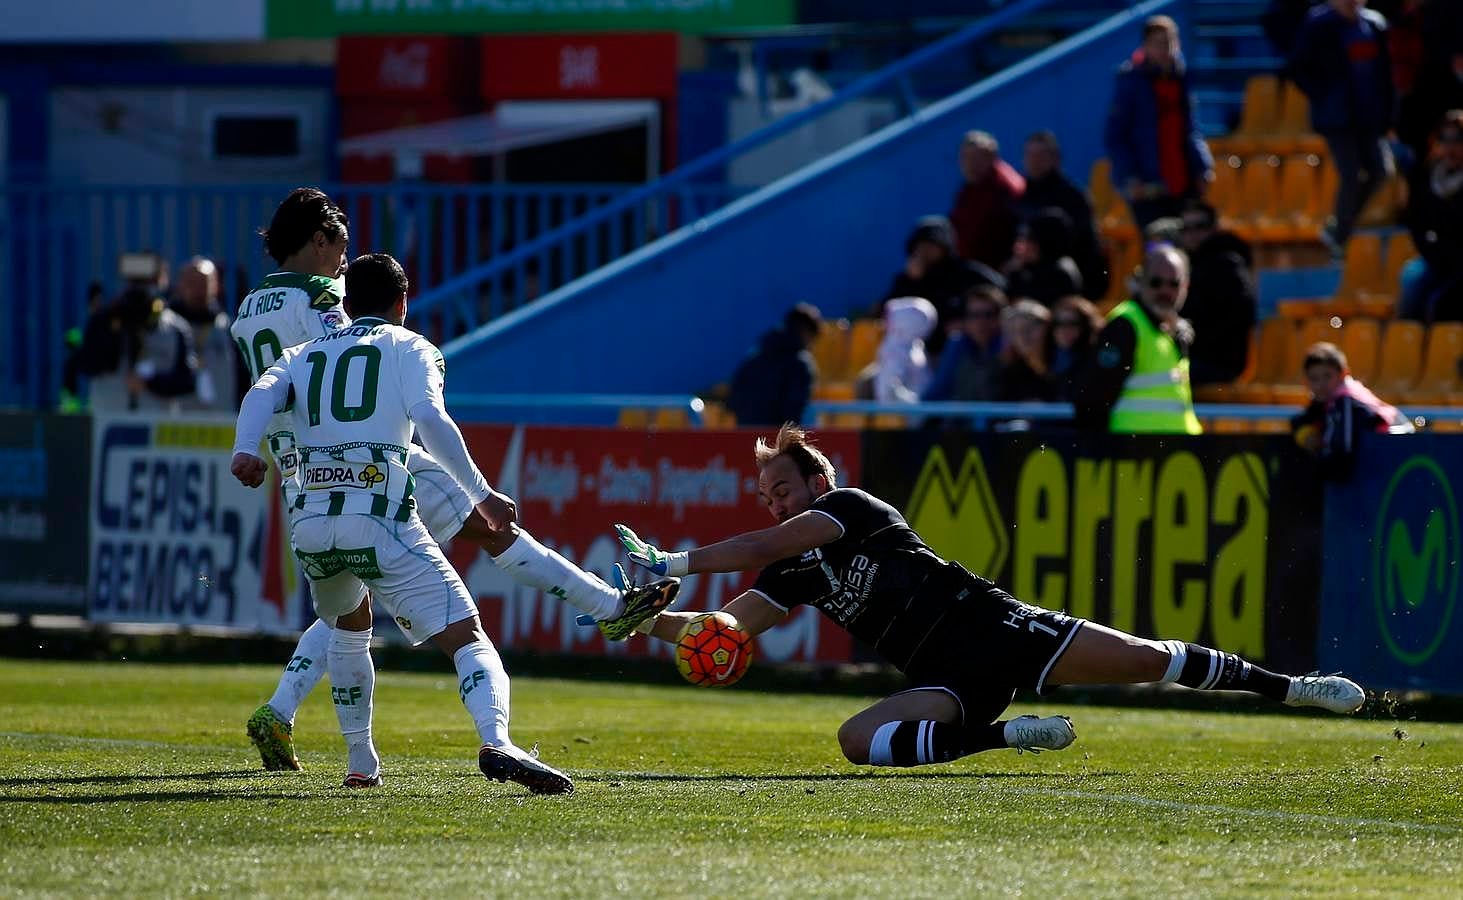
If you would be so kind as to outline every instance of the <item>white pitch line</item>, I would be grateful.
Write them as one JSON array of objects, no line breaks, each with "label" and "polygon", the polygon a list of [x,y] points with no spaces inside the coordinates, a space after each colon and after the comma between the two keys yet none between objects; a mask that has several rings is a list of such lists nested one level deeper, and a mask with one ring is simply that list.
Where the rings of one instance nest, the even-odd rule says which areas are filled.
[{"label": "white pitch line", "polygon": [[1106,801],[1186,812],[1200,812],[1213,814],[1245,816],[1263,819],[1353,827],[1375,827],[1394,828],[1409,831],[1430,832],[1453,835],[1463,831],[1460,827],[1398,820],[1356,818],[1276,810],[1193,803],[1125,794],[1112,794],[1096,792],[1032,788],[1009,788],[1012,793],[1068,799]]}]

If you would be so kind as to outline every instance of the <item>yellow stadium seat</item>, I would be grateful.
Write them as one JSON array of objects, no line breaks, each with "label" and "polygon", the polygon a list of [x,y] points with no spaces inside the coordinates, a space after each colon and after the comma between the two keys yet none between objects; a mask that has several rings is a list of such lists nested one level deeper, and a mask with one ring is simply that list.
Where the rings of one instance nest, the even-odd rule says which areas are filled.
[{"label": "yellow stadium seat", "polygon": [[1216,155],[1214,172],[1215,178],[1208,190],[1206,198],[1222,215],[1233,217],[1234,205],[1238,200],[1240,177],[1242,163],[1240,157],[1229,155]]},{"label": "yellow stadium seat", "polygon": [[1346,355],[1353,375],[1365,383],[1373,382],[1378,367],[1381,338],[1381,330],[1378,321],[1372,318],[1354,318],[1346,320],[1339,346]]},{"label": "yellow stadium seat", "polygon": [[836,379],[846,377],[850,325],[846,320],[825,321],[821,330],[811,349],[820,378]]},{"label": "yellow stadium seat", "polygon": [[702,412],[702,427],[710,429],[728,429],[736,427],[736,417],[724,404],[716,401],[707,401]]},{"label": "yellow stadium seat", "polygon": [[1393,234],[1388,242],[1385,264],[1381,282],[1382,290],[1380,295],[1393,302],[1400,293],[1401,273],[1406,264],[1419,256],[1411,236],[1408,232],[1400,231]]},{"label": "yellow stadium seat", "polygon": [[909,427],[907,417],[901,414],[891,413],[881,413],[871,416],[869,427],[878,430],[901,430]]},{"label": "yellow stadium seat", "polygon": [[674,430],[690,428],[690,417],[688,409],[683,407],[660,408],[655,411],[652,421],[653,428],[664,430]]},{"label": "yellow stadium seat", "polygon": [[1297,325],[1289,319],[1274,317],[1260,322],[1253,377],[1249,382],[1232,386],[1232,397],[1240,402],[1257,403],[1269,402],[1271,385],[1284,380]]},{"label": "yellow stadium seat", "polygon": [[1393,321],[1388,324],[1382,340],[1378,370],[1374,376],[1371,385],[1378,393],[1384,396],[1400,394],[1410,390],[1418,378],[1423,360],[1424,342],[1424,329],[1421,323],[1410,321]]},{"label": "yellow stadium seat", "polygon": [[651,419],[649,409],[626,407],[620,409],[617,423],[619,428],[634,429],[644,429],[649,427]]},{"label": "yellow stadium seat", "polygon": [[861,319],[853,322],[851,326],[846,372],[850,377],[855,376],[875,360],[878,348],[883,336],[883,322],[876,319]]},{"label": "yellow stadium seat", "polygon": [[1262,227],[1273,219],[1276,202],[1279,191],[1279,160],[1273,157],[1256,157],[1249,160],[1241,171],[1239,199],[1230,205],[1236,218],[1234,229],[1240,236],[1250,240],[1260,237]]},{"label": "yellow stadium seat", "polygon": [[1094,162],[1089,173],[1088,189],[1094,214],[1100,220],[1116,205],[1121,203],[1111,179],[1111,162],[1106,158],[1100,158]]},{"label": "yellow stadium seat", "polygon": [[1380,235],[1374,233],[1357,233],[1352,236],[1346,247],[1341,278],[1335,296],[1337,300],[1357,299],[1369,293],[1377,293],[1383,282],[1382,252]]},{"label": "yellow stadium seat", "polygon": [[1370,198],[1357,219],[1357,225],[1364,228],[1389,226],[1396,223],[1406,205],[1407,188],[1403,177],[1394,174],[1383,183]]},{"label": "yellow stadium seat", "polygon": [[1280,119],[1280,103],[1281,93],[1279,79],[1273,74],[1254,75],[1246,81],[1240,122],[1234,132],[1224,140],[1225,149],[1243,155],[1258,152],[1262,149],[1265,139],[1276,132]]},{"label": "yellow stadium seat", "polygon": [[831,401],[836,402],[855,400],[855,386],[852,380],[843,380],[837,381],[821,380],[814,385],[813,398],[820,401]]},{"label": "yellow stadium seat", "polygon": [[1279,101],[1280,108],[1275,134],[1270,143],[1271,152],[1284,153],[1307,153],[1320,154],[1326,151],[1324,140],[1311,129],[1309,102],[1304,93],[1292,82],[1286,82]]},{"label": "yellow stadium seat", "polygon": [[1322,222],[1313,211],[1314,198],[1320,186],[1320,162],[1318,156],[1289,156],[1282,162],[1278,194],[1273,222],[1268,228],[1262,226],[1262,235],[1276,241],[1315,241],[1318,237]]},{"label": "yellow stadium seat", "polygon": [[1407,402],[1426,404],[1445,404],[1456,402],[1463,393],[1463,381],[1459,374],[1459,363],[1463,358],[1463,323],[1450,322],[1433,324],[1428,330],[1422,370],[1415,389],[1407,393]]}]

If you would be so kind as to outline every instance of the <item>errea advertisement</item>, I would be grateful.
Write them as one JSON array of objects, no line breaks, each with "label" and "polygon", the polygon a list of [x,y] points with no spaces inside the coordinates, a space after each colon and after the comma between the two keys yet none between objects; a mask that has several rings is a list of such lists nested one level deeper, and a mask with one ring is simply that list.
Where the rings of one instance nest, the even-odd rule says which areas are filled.
[{"label": "errea advertisement", "polygon": [[1322,484],[1290,439],[1218,436],[1178,441],[1145,438],[877,432],[868,434],[864,447],[865,487],[895,505],[935,551],[1000,584],[1022,600],[1144,635],[1213,645],[1283,670],[1306,671],[1314,666]]},{"label": "errea advertisement", "polygon": [[232,420],[97,416],[93,421],[89,613],[91,620],[219,626],[268,631],[297,628],[297,617],[284,617],[282,604],[262,602],[262,560],[268,556],[266,526],[273,490],[243,488],[229,471],[234,430]]},{"label": "errea advertisement", "polygon": [[1463,463],[1456,440],[1438,436],[1391,438],[1367,436],[1359,449],[1359,477],[1351,483],[1329,486],[1326,498],[1326,554],[1323,574],[1325,601],[1321,609],[1319,663],[1324,671],[1343,670],[1376,687],[1417,689],[1448,693],[1463,693],[1463,621],[1458,612],[1460,569],[1463,559],[1463,543],[1460,539],[1459,491],[1463,489]]}]

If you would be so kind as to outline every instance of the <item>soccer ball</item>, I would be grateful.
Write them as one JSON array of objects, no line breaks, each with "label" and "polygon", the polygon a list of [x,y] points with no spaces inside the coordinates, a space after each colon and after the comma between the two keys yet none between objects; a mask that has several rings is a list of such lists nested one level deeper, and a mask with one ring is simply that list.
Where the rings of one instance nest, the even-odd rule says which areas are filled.
[{"label": "soccer ball", "polygon": [[693,618],[682,631],[677,641],[675,652],[676,666],[681,675],[693,685],[708,687],[727,687],[739,681],[745,673],[752,658],[751,635],[729,614],[719,611],[700,614]]}]

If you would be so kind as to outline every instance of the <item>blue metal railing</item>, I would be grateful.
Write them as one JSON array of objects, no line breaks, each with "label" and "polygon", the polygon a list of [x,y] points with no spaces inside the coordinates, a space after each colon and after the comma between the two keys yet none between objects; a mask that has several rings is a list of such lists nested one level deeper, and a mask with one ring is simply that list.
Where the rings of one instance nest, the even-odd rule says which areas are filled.
[{"label": "blue metal railing", "polygon": [[[49,406],[59,386],[63,332],[85,322],[89,284],[98,282],[106,298],[121,287],[115,270],[120,252],[155,250],[175,265],[196,254],[213,258],[223,272],[221,291],[226,308],[273,267],[263,253],[258,233],[292,185],[86,186],[48,185],[0,185],[0,304],[11,312],[0,331],[0,405]],[[629,189],[628,185],[381,185],[323,186],[347,211],[352,223],[352,252],[381,249],[402,259],[415,290],[427,290],[479,263],[604,206]],[[552,264],[598,264],[619,254],[613,235],[545,256]],[[487,319],[506,310],[499,295],[484,296],[475,315]],[[413,322],[436,337],[458,325],[420,317]],[[520,283],[517,290],[531,291],[532,283]]]},{"label": "blue metal railing", "polygon": [[626,254],[731,203],[751,189],[710,184],[706,180],[719,178],[729,164],[860,99],[890,90],[905,116],[916,115],[920,107],[912,76],[933,62],[963,50],[1051,4],[1057,0],[1017,0],[998,11],[915,52],[895,64],[857,80],[825,100],[772,123],[724,147],[689,162],[664,177],[625,194],[588,215],[544,233],[507,253],[416,296],[415,309],[437,313],[445,309],[444,321],[475,327],[487,320],[476,316],[483,296],[504,297],[511,309],[530,299],[522,289],[531,270],[540,273],[536,287],[546,293],[594,270],[592,266],[550,271],[546,260],[570,258],[579,242],[600,240],[604,231],[622,232],[624,219],[630,216],[651,227],[631,229],[620,249]]}]

